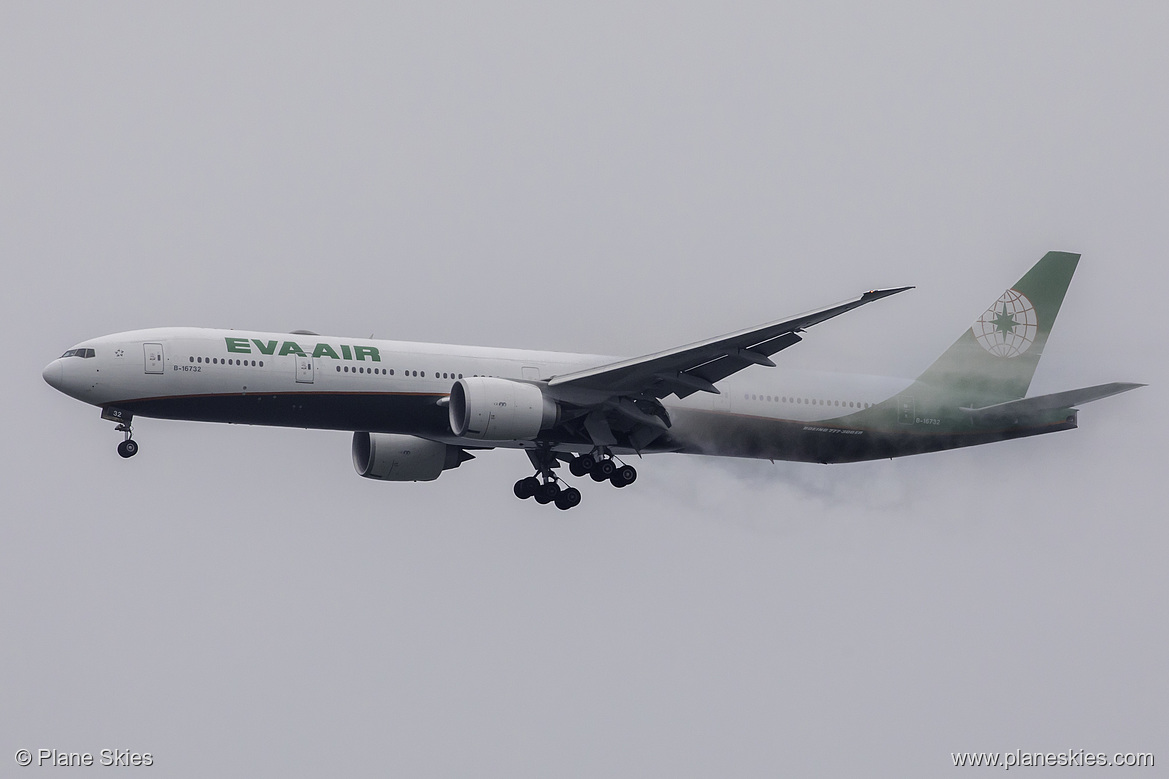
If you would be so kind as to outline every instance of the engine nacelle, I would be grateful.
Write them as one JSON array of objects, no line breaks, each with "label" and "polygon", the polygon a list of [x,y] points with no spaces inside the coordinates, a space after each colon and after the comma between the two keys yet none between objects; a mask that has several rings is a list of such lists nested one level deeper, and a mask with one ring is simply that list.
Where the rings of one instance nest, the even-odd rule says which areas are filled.
[{"label": "engine nacelle", "polygon": [[354,432],[352,442],[352,454],[354,467],[361,476],[373,479],[393,481],[427,481],[436,479],[443,470],[456,467],[471,456],[458,447],[432,441],[414,436],[397,434]]},{"label": "engine nacelle", "polygon": [[557,405],[545,396],[539,387],[533,384],[491,377],[472,377],[460,379],[452,386],[449,402],[449,419],[452,432],[457,436],[479,440],[498,441],[534,440],[541,431],[556,425],[559,411]]}]

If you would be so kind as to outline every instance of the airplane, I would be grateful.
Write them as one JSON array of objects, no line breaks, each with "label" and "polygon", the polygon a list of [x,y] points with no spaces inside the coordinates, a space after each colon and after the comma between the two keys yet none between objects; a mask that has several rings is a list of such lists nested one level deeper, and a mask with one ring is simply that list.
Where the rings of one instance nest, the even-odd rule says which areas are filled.
[{"label": "airplane", "polygon": [[524,449],[535,472],[514,483],[514,495],[567,510],[581,503],[581,492],[556,473],[563,464],[573,476],[626,488],[638,474],[623,458],[667,452],[836,464],[896,457],[1001,441],[1076,428],[1079,405],[1144,386],[1136,383],[1110,383],[1027,398],[1027,390],[1081,255],[1050,251],[996,301],[921,376],[911,379],[775,370],[774,355],[800,342],[806,329],[912,287],[873,290],[848,301],[770,323],[632,359],[596,355],[323,336],[305,330],[282,333],[179,327],[145,329],[108,335],[79,343],[43,369],[43,378],[52,388],[97,407],[124,437],[116,449],[126,459],[138,453],[131,422],[140,417],[353,431],[350,454],[360,476],[385,481],[428,481],[474,457],[472,452],[496,448]]}]

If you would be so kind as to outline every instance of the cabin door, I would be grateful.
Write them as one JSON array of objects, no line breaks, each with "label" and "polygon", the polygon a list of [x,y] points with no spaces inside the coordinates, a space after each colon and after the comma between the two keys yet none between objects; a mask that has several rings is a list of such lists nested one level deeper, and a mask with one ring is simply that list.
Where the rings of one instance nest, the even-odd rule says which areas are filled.
[{"label": "cabin door", "polygon": [[164,355],[162,343],[146,343],[144,346],[145,374],[160,374],[164,373]]},{"label": "cabin door", "polygon": [[898,421],[902,424],[914,424],[916,415],[915,402],[914,397],[902,395],[898,397]]},{"label": "cabin door", "polygon": [[301,383],[313,383],[314,379],[314,358],[307,356],[298,356],[295,357],[296,363],[296,382]]}]

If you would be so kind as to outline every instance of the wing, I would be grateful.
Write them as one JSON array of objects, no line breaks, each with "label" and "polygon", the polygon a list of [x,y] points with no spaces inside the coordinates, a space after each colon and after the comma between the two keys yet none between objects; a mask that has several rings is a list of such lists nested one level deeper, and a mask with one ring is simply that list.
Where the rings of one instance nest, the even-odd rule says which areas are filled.
[{"label": "wing", "polygon": [[671,394],[683,398],[697,391],[719,393],[715,383],[751,365],[774,366],[772,355],[802,340],[799,334],[807,328],[869,303],[912,288],[912,286],[867,292],[855,299],[786,319],[649,355],[553,377],[547,384],[559,394],[597,397],[632,396],[663,398]]}]

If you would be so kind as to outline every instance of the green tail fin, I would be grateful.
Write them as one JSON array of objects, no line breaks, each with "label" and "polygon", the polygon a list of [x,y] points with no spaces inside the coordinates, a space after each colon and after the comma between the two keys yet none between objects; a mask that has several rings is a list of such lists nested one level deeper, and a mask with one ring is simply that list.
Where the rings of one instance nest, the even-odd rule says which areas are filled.
[{"label": "green tail fin", "polygon": [[962,401],[977,405],[1024,398],[1081,255],[1062,252],[1049,252],[1011,288],[1006,291],[959,339],[918,378],[917,384],[960,396]]}]

